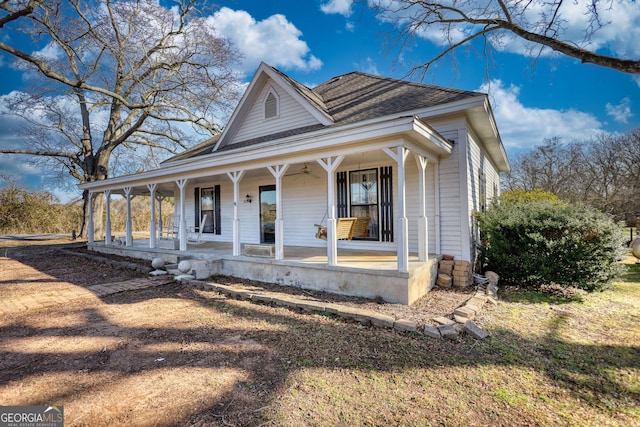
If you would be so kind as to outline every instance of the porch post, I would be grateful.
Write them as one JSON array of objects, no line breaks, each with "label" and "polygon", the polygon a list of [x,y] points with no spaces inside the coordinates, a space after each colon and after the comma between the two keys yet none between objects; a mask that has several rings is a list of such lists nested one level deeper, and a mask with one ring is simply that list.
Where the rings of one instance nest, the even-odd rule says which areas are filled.
[{"label": "porch post", "polygon": [[414,157],[418,167],[419,176],[418,181],[419,185],[418,196],[419,205],[418,226],[418,255],[419,261],[423,262],[428,260],[428,220],[426,214],[426,191],[425,178],[426,180],[425,172],[428,161],[425,157],[414,153]]},{"label": "porch post", "polygon": [[105,245],[110,245],[112,242],[112,237],[110,207],[110,197],[111,191],[107,189],[104,193],[105,199],[106,209],[106,213],[105,236]]},{"label": "porch post", "polygon": [[185,190],[188,179],[181,179],[176,181],[180,191],[179,222],[179,251],[187,251],[186,221],[185,216],[186,209],[185,208]]},{"label": "porch post", "polygon": [[282,165],[268,166],[269,170],[276,179],[276,209],[275,232],[275,260],[282,260],[284,257],[284,251],[283,236],[284,230],[282,212],[282,185],[281,187],[282,177],[290,166],[287,164]]},{"label": "porch post", "polygon": [[94,197],[94,193],[89,191],[88,196],[88,207],[89,211],[88,214],[87,235],[88,243],[93,245],[94,241],[94,231],[95,229],[93,217],[94,211],[93,203]]},{"label": "porch post", "polygon": [[334,174],[337,168],[343,160],[345,156],[341,155],[342,156],[330,157],[316,160],[327,173],[327,253],[328,265],[332,266],[337,265],[337,260],[336,219],[335,181]]},{"label": "porch post", "polygon": [[162,201],[164,197],[165,196],[159,196],[161,197],[157,197],[158,205],[158,223],[159,237],[162,238],[163,236],[163,229],[162,208]]},{"label": "porch post", "polygon": [[132,187],[125,187],[124,189],[126,200],[126,235],[125,239],[127,247],[132,246],[133,242],[132,233],[132,229],[131,206],[131,195]]},{"label": "porch post", "polygon": [[440,225],[440,179],[439,162],[434,163],[434,190],[435,194],[434,199],[435,221],[434,225],[435,231],[435,254],[441,254]]},{"label": "porch post", "polygon": [[398,229],[397,254],[398,271],[403,272],[408,272],[409,263],[408,248],[408,222],[406,216],[405,183],[405,166],[408,150],[400,144],[394,153],[390,148],[384,148],[384,151],[398,163],[398,186],[397,190],[398,194]]},{"label": "porch post", "polygon": [[155,215],[156,217],[155,208],[155,195],[157,184],[155,183],[153,184],[148,184],[147,187],[150,192],[150,234],[149,247],[152,249],[156,247],[156,240],[157,232]]},{"label": "porch post", "polygon": [[243,171],[238,171],[228,172],[227,174],[232,181],[234,190],[233,215],[233,226],[232,230],[233,234],[233,256],[237,256],[241,255],[240,221],[239,216],[239,202],[240,198],[239,191],[239,183],[245,173],[244,169]]}]

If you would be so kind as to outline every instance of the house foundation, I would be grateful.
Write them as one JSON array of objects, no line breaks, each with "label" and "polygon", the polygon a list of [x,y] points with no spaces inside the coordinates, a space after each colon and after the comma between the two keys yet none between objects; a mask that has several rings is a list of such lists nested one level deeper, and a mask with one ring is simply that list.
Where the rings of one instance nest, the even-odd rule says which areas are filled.
[{"label": "house foundation", "polygon": [[[149,260],[159,257],[163,258],[167,264],[173,264],[185,259],[190,259],[193,263],[198,265],[197,278],[204,281],[209,276],[222,275],[272,283],[299,288],[372,299],[381,298],[386,302],[410,305],[430,291],[435,284],[439,258],[435,256],[424,262],[417,261],[417,256],[410,256],[408,272],[396,271],[396,262],[392,255],[385,253],[373,255],[369,251],[364,257],[359,251],[341,250],[338,255],[339,259],[338,265],[328,265],[322,250],[317,248],[286,247],[284,260],[254,256],[233,256],[224,248],[213,249],[199,248],[195,250],[179,251],[159,248],[152,249],[139,246],[131,247],[111,245],[95,244],[88,247],[94,251]],[[307,255],[286,257],[287,253]]]}]

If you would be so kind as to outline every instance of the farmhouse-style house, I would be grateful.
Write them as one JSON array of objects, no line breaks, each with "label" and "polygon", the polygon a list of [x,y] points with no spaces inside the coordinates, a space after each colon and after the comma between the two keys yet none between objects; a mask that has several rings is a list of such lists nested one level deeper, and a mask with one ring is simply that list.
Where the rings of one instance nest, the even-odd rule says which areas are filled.
[{"label": "farmhouse-style house", "polygon": [[[217,273],[351,295],[383,298],[387,301],[410,304],[425,294],[434,283],[437,263],[443,253],[473,263],[476,234],[472,212],[483,209],[500,190],[500,173],[510,170],[487,94],[415,83],[356,72],[338,76],[312,89],[299,83],[269,65],[261,63],[223,133],[167,160],[156,170],[80,185],[93,196],[106,196],[107,219],[105,241],[94,241],[92,220],[89,225],[89,246],[92,250],[118,252],[149,259],[159,256],[169,259],[189,258],[205,260],[209,273]],[[150,238],[142,243],[133,240],[130,220],[122,244],[112,241],[108,203],[112,194],[123,194],[128,202],[135,194],[151,195]],[[157,200],[162,196],[175,196],[175,235],[164,233],[171,224],[157,222]]]}]

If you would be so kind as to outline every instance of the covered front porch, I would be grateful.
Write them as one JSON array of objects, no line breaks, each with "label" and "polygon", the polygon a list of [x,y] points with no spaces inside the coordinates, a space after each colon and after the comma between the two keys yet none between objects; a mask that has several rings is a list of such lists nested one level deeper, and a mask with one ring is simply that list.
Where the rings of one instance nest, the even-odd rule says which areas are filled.
[{"label": "covered front porch", "polygon": [[247,255],[243,247],[242,255],[233,255],[233,244],[225,242],[206,242],[198,244],[188,244],[185,251],[149,247],[149,239],[134,239],[129,246],[115,243],[94,242],[89,244],[89,249],[100,252],[151,260],[160,256],[168,263],[176,263],[184,259],[191,260],[201,277],[219,274],[224,275],[346,295],[370,298],[380,297],[389,302],[410,305],[429,291],[435,283],[439,256],[430,255],[428,261],[420,261],[418,254],[410,253],[408,259],[408,272],[397,271],[397,252],[337,248],[337,265],[329,265],[326,249],[317,247],[285,246],[282,259],[267,257]]}]

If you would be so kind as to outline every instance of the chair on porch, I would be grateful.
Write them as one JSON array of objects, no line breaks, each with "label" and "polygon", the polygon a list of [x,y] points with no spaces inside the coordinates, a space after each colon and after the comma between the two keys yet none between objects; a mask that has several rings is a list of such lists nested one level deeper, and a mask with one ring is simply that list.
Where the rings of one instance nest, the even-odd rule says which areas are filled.
[{"label": "chair on porch", "polygon": [[[354,226],[358,218],[338,218],[336,225],[336,240],[351,240],[352,238]],[[317,232],[315,237],[320,239],[327,240],[327,230],[325,226],[318,224],[314,224],[317,228]]]},{"label": "chair on porch", "polygon": [[187,235],[187,243],[192,244],[198,244],[205,243],[201,239],[202,234],[204,227],[208,214],[204,214],[201,219],[199,227],[192,227]]},{"label": "chair on porch", "polygon": [[179,215],[170,214],[167,218],[167,225],[165,230],[161,230],[160,235],[160,239],[174,239],[178,238],[179,224]]}]

